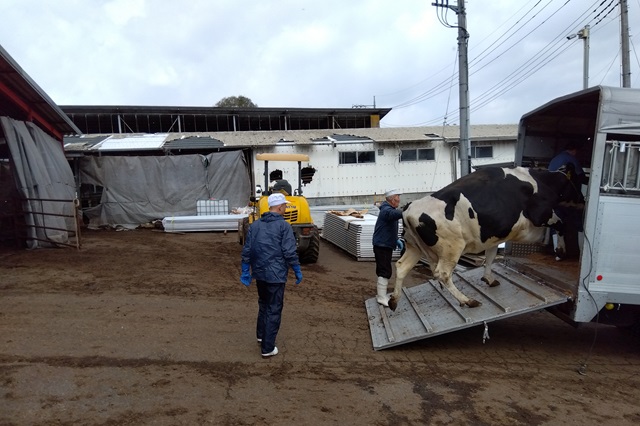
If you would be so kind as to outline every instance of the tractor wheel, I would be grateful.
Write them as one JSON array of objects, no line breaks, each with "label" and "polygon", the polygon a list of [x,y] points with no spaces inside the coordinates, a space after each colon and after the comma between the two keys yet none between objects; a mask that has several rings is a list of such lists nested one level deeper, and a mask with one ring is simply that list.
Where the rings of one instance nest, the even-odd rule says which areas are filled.
[{"label": "tractor wheel", "polygon": [[320,247],[320,237],[319,233],[318,228],[314,226],[314,232],[309,242],[308,248],[305,252],[300,254],[300,262],[307,264],[312,263],[316,263],[318,259]]},{"label": "tractor wheel", "polygon": [[250,225],[249,222],[249,218],[243,218],[242,222],[239,225],[239,241],[240,245],[244,246],[249,229]]}]

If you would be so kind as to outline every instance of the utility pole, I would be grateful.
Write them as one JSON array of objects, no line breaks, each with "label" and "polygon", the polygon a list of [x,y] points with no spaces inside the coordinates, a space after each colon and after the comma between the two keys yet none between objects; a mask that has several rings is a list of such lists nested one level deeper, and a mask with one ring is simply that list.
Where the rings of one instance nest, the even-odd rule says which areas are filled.
[{"label": "utility pole", "polygon": [[465,0],[457,0],[457,6],[449,5],[449,0],[441,0],[431,4],[437,7],[449,8],[457,14],[458,18],[458,44],[459,66],[459,96],[460,126],[459,151],[461,166],[461,177],[469,174],[471,170],[470,163],[470,153],[471,149],[470,142],[470,119],[469,96],[468,65],[468,54],[467,56],[469,34],[466,29],[467,24],[466,21]]},{"label": "utility pole", "polygon": [[575,34],[568,36],[567,39],[571,40],[577,36],[580,39],[584,40],[584,48],[583,71],[583,89],[587,89],[589,84],[589,47],[590,29],[590,25],[584,25],[586,26]]},{"label": "utility pole", "polygon": [[579,38],[584,40],[584,48],[583,71],[583,88],[586,89],[589,87],[589,46],[590,26],[586,25],[583,29],[578,32]]},{"label": "utility pole", "polygon": [[622,87],[631,87],[630,55],[629,44],[628,14],[627,0],[620,0],[621,18],[621,42],[622,74]]}]

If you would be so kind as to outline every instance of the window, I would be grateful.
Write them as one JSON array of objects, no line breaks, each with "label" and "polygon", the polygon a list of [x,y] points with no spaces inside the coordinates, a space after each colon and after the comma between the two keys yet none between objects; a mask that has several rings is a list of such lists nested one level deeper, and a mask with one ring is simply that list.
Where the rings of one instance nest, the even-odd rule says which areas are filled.
[{"label": "window", "polygon": [[361,151],[357,152],[350,151],[352,152],[339,152],[339,164],[352,164],[371,163],[375,163],[375,151]]},{"label": "window", "polygon": [[626,196],[640,196],[640,154],[640,141],[627,141],[607,140],[601,182],[600,191],[605,193],[616,194],[622,194]]},{"label": "window", "polygon": [[435,149],[431,148],[424,149],[405,149],[401,150],[400,161],[404,162],[409,161],[418,161],[435,160]]},{"label": "window", "polygon": [[491,146],[472,146],[471,149],[471,158],[492,158],[493,156],[493,147]]}]

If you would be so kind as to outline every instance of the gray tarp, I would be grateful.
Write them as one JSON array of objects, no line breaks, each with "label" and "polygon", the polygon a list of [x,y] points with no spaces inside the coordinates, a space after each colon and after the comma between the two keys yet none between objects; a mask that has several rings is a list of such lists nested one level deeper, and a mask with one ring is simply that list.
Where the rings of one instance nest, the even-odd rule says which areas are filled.
[{"label": "gray tarp", "polygon": [[24,198],[70,200],[67,202],[37,201],[33,200],[25,201],[25,208],[29,213],[24,216],[28,227],[27,248],[47,247],[52,245],[41,240],[47,240],[60,243],[68,242],[69,232],[50,228],[56,228],[73,230],[75,225],[73,217],[47,216],[33,213],[41,212],[55,214],[73,215],[73,200],[75,196],[75,184],[73,174],[67,161],[61,144],[32,123],[13,120],[8,117],[0,117],[3,129],[9,148],[14,168],[17,187],[20,196]]},{"label": "gray tarp", "polygon": [[189,216],[196,215],[196,200],[226,199],[230,208],[246,206],[251,192],[251,185],[246,163],[242,151],[233,151],[200,155],[128,157],[122,156],[86,157],[80,161],[80,180],[82,184],[93,184],[104,188],[99,205],[85,211],[92,227],[121,225],[129,227],[170,216]]}]

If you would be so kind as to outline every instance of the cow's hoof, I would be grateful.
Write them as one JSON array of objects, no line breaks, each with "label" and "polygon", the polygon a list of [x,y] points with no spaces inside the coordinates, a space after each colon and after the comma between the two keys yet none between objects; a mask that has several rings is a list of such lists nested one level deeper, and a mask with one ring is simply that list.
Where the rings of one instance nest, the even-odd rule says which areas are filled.
[{"label": "cow's hoof", "polygon": [[478,301],[473,299],[471,299],[465,304],[469,307],[472,308],[480,306],[482,304]]},{"label": "cow's hoof", "polygon": [[489,287],[494,287],[500,285],[500,282],[497,280],[493,280],[490,284],[489,280],[484,277],[482,277],[481,280],[482,281],[486,283]]},{"label": "cow's hoof", "polygon": [[389,299],[388,306],[392,311],[395,311],[397,307],[397,302],[395,298],[393,297],[392,297]]}]

